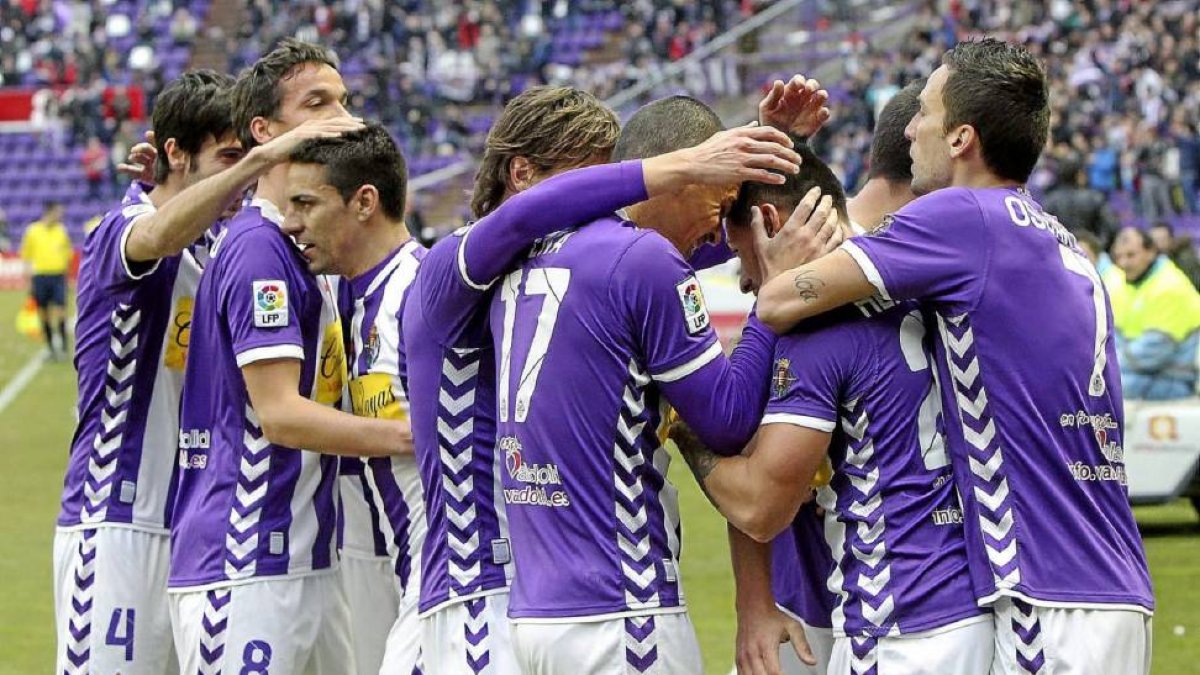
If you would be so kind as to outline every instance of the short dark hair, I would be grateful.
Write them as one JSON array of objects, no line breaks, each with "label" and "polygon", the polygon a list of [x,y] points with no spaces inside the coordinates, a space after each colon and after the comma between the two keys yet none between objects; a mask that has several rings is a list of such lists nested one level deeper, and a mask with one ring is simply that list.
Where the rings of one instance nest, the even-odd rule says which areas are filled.
[{"label": "short dark hair", "polygon": [[278,114],[282,101],[281,82],[294,75],[297,68],[306,64],[327,65],[337,70],[339,64],[335,55],[325,47],[291,38],[285,38],[270,52],[240,73],[232,93],[233,105],[232,116],[234,125],[243,148],[247,151],[258,145],[250,129],[252,120],[258,117],[270,118]]},{"label": "short dark hair", "polygon": [[1117,238],[1127,232],[1136,235],[1141,244],[1143,249],[1157,249],[1155,242],[1147,230],[1132,226],[1125,226],[1118,231]]},{"label": "short dark hair", "polygon": [[56,200],[49,200],[45,202],[44,201],[43,212],[44,213],[48,212],[53,209],[62,207],[62,203]]},{"label": "short dark hair", "polygon": [[919,95],[926,81],[922,78],[910,83],[891,98],[881,111],[875,125],[870,154],[870,166],[868,178],[881,178],[888,181],[903,182],[912,182],[912,162],[910,154],[911,141],[905,135],[906,128],[919,109]]},{"label": "short dark hair", "polygon": [[231,88],[235,80],[231,76],[204,69],[186,72],[166,86],[156,99],[152,119],[157,154],[154,171],[155,182],[160,184],[166,181],[170,172],[170,166],[165,147],[168,139],[174,139],[176,147],[193,156],[197,154],[207,138],[220,139],[232,131],[231,102]]},{"label": "short dark hair", "polygon": [[750,207],[768,203],[789,214],[797,206],[806,193],[814,187],[818,187],[822,194],[832,198],[834,208],[844,221],[848,219],[846,195],[841,182],[827,164],[818,157],[808,144],[798,137],[793,136],[794,151],[801,156],[800,172],[793,174],[785,174],[785,183],[777,185],[748,181],[742,184],[737,198],[729,213],[726,226],[742,226],[750,224]]},{"label": "short dark hair", "polygon": [[721,119],[705,104],[694,98],[686,96],[672,96],[651,102],[638,110],[625,124],[613,150],[613,160],[645,159],[698,145],[724,129]]},{"label": "short dark hair", "polygon": [[1174,237],[1175,233],[1174,227],[1169,221],[1163,220],[1159,220],[1151,225],[1150,229],[1154,229],[1158,228],[1165,229],[1168,235],[1169,236]]},{"label": "short dark hair", "polygon": [[326,182],[335,188],[345,203],[364,185],[373,185],[378,192],[382,211],[392,220],[401,220],[404,216],[407,188],[407,172],[405,158],[386,128],[376,122],[368,122],[365,128],[336,137],[311,139],[304,142],[290,154],[290,162],[320,165],[326,167]]},{"label": "short dark hair", "polygon": [[950,71],[942,94],[945,110],[945,132],[959,125],[972,125],[979,137],[983,159],[988,168],[1002,178],[1023,183],[1027,181],[1047,141],[1049,122],[1049,97],[1046,73],[1038,60],[1023,47],[989,38],[959,43],[943,55],[942,62]]}]

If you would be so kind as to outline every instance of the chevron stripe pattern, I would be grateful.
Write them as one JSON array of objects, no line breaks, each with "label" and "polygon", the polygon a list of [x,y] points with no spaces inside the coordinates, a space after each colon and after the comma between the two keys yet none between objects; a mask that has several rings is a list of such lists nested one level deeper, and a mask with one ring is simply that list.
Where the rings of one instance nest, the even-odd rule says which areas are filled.
[{"label": "chevron stripe pattern", "polygon": [[202,618],[202,630],[199,647],[200,657],[198,675],[221,675],[228,625],[228,613],[232,590],[226,587],[225,589],[210,590],[206,594],[207,603]]},{"label": "chevron stripe pattern", "polygon": [[259,527],[263,507],[267,499],[271,456],[270,443],[263,432],[255,411],[247,403],[244,413],[243,445],[233,506],[229,515],[229,524],[225,540],[226,547],[225,568],[226,576],[231,580],[253,576],[256,570],[259,541]]},{"label": "chevron stripe pattern", "polygon": [[847,574],[860,599],[860,610],[865,621],[885,631],[892,627],[895,600],[890,588],[891,573],[886,542],[883,537],[886,526],[880,483],[880,471],[876,461],[874,442],[870,432],[870,421],[861,398],[844,405],[841,426],[847,441],[846,456],[841,470],[848,479],[851,499],[847,509],[849,518],[854,524],[853,530],[848,530],[848,549],[860,565],[856,579],[847,568]]},{"label": "chevron stripe pattern", "polygon": [[878,640],[874,637],[850,637],[851,650],[850,661],[850,669],[851,675],[878,675],[878,656],[877,652]]},{"label": "chevron stripe pattern", "polygon": [[623,404],[618,414],[614,447],[614,489],[618,547],[621,555],[621,568],[624,578],[626,603],[631,610],[661,607],[661,600],[655,587],[659,576],[652,544],[647,502],[646,487],[655,482],[663,482],[652,462],[647,462],[659,445],[655,428],[651,424],[645,393],[651,377],[632,360],[628,367],[630,378],[623,391]]},{"label": "chevron stripe pattern", "polygon": [[657,663],[658,654],[655,631],[655,620],[652,615],[642,617],[627,617],[624,621],[626,644],[625,654],[627,664],[635,671],[639,673],[645,673]]},{"label": "chevron stripe pattern", "polygon": [[972,327],[965,314],[955,317],[945,317],[938,313],[939,328],[944,343],[967,450],[969,467],[972,477],[971,496],[977,506],[979,523],[997,589],[1010,589],[1020,582],[1014,522],[1014,515],[1001,447],[997,435],[995,421],[990,412],[988,394],[980,377],[980,367],[976,352]]},{"label": "chevron stripe pattern", "polygon": [[476,675],[481,675],[492,672],[489,639],[489,628],[486,609],[487,597],[479,597],[465,602],[464,606],[467,611],[467,619],[464,625],[464,635],[466,642],[466,658],[467,664]]},{"label": "chevron stripe pattern", "polygon": [[104,404],[101,410],[101,426],[94,438],[88,461],[88,472],[84,482],[84,501],[81,516],[82,523],[97,523],[105,520],[117,479],[117,466],[130,404],[132,400],[139,342],[138,330],[141,319],[141,311],[129,305],[121,302],[111,315],[110,350],[104,386]]},{"label": "chevron stripe pattern", "polygon": [[1013,600],[1013,606],[1014,610],[1011,625],[1015,639],[1016,651],[1016,661],[1022,670],[1020,672],[1036,675],[1042,673],[1045,662],[1041,626],[1034,607],[1022,600]]},{"label": "chevron stripe pattern", "polygon": [[474,407],[481,355],[479,349],[452,349],[445,352],[440,386],[437,424],[439,453],[442,466],[442,487],[449,553],[448,564],[450,596],[457,597],[472,593],[481,589],[480,532],[474,489],[473,462]]},{"label": "chevron stripe pattern", "polygon": [[96,529],[81,531],[82,537],[78,545],[71,596],[71,610],[68,617],[68,633],[66,637],[65,675],[83,675],[89,672],[93,600],[95,577],[96,543]]}]

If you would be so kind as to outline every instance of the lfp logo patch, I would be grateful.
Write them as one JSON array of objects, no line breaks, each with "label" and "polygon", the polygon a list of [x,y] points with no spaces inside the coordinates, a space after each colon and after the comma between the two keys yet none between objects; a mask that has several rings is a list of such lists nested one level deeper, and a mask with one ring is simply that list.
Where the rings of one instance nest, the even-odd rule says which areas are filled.
[{"label": "lfp logo patch", "polygon": [[255,326],[261,328],[275,328],[287,326],[289,322],[288,300],[286,283],[280,280],[252,281],[254,301],[254,316]]},{"label": "lfp logo patch", "polygon": [[677,285],[677,291],[683,310],[688,333],[693,335],[701,332],[709,326],[709,317],[700,284],[694,275],[686,278]]}]

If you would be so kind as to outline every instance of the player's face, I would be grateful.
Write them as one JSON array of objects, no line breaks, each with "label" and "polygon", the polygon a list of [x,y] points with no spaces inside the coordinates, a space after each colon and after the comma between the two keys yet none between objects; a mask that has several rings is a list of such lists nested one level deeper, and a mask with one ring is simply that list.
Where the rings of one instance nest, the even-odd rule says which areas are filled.
[{"label": "player's face", "polygon": [[353,234],[354,214],[335,188],[327,183],[326,168],[322,165],[293,163],[288,166],[287,187],[287,210],[283,230],[294,239],[308,262],[309,269],[313,274],[342,273],[347,269],[347,257],[352,248],[348,245]]},{"label": "player's face", "polygon": [[739,279],[742,292],[757,294],[763,280],[763,275],[754,245],[754,237],[750,222],[729,222],[726,229],[726,234],[730,248],[739,258],[741,270]]},{"label": "player's face", "polygon": [[685,259],[689,258],[700,245],[718,242],[721,236],[721,224],[736,199],[739,185],[734,184],[727,186],[690,186],[681,192],[669,212],[661,213],[662,219],[658,224],[649,224],[675,245]]},{"label": "player's face", "polygon": [[913,175],[911,187],[914,194],[921,195],[949,186],[952,178],[950,146],[944,129],[945,113],[942,95],[949,71],[943,66],[938,68],[928,80],[919,97],[920,105],[918,112],[909,123],[905,131],[906,137],[911,141],[910,154],[913,161],[912,169]]},{"label": "player's face", "polygon": [[339,73],[329,65],[308,63],[298,66],[291,75],[281,82],[282,95],[278,117],[270,121],[270,132],[276,136],[289,131],[305,121],[350,116],[345,105],[348,98],[347,90]]},{"label": "player's face", "polygon": [[185,177],[185,185],[189,186],[215,175],[237,163],[245,155],[235,134],[230,133],[219,139],[208,136],[197,153],[189,161],[187,173]]}]

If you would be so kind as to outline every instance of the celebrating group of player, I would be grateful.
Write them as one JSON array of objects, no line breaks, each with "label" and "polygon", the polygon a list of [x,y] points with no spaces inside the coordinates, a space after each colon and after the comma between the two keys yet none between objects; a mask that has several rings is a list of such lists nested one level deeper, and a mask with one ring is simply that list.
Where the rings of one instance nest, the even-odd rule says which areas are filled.
[{"label": "celebrating group of player", "polygon": [[[479,220],[426,250],[408,237],[404,222],[405,159],[383,127],[349,116],[335,58],[321,47],[289,39],[237,77],[191,71],[169,85],[155,103],[153,181],[137,182],[87,239],[80,273],[77,348],[80,406],[55,543],[58,671],[72,673],[700,673],[704,669],[679,580],[680,520],[665,447],[668,431],[729,527],[737,589],[739,672],[778,673],[780,637],[790,635],[803,659],[785,667],[833,673],[1148,673],[1152,590],[1123,484],[1120,388],[1104,289],[1068,233],[1022,189],[1048,135],[1045,74],[1023,49],[992,41],[959,44],[923,87],[904,90],[879,116],[868,187],[848,202],[835,176],[803,143],[829,116],[817,83],[801,78],[775,83],[759,108],[761,124],[727,130],[702,102],[675,96],[646,105],[623,126],[595,97],[568,87],[533,88],[510,102],[490,133],[470,206]],[[714,334],[693,269],[730,257],[741,257],[745,289],[762,291],[736,350],[727,358]]]}]

